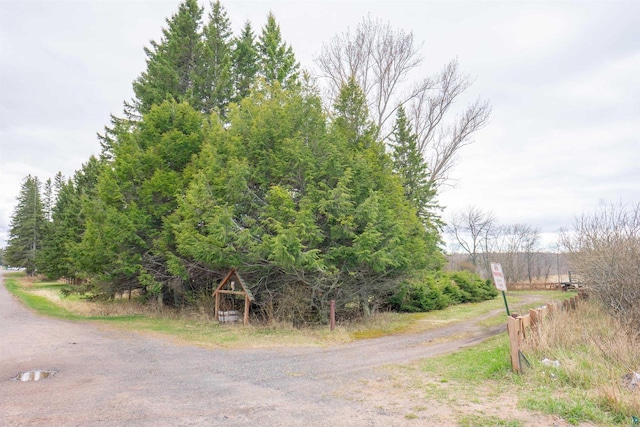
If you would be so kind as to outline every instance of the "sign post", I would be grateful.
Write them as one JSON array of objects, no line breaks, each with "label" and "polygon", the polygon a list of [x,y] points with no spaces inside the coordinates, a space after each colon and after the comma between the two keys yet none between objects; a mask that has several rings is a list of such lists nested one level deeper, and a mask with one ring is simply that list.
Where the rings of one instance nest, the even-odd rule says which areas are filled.
[{"label": "sign post", "polygon": [[510,316],[510,312],[508,306],[505,292],[507,291],[506,280],[503,273],[502,269],[501,264],[491,262],[491,267],[494,283],[497,289],[501,291],[505,305],[507,315]]}]

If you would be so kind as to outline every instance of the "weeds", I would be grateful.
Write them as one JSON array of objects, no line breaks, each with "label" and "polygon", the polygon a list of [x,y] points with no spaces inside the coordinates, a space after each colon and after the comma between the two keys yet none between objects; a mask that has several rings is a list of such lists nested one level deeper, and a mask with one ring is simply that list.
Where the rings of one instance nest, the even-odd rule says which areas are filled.
[{"label": "weeds", "polygon": [[[533,390],[542,390],[543,383],[547,388],[544,393],[534,392],[524,399],[525,406],[548,413],[558,414],[572,423],[588,421],[600,424],[618,424],[640,414],[640,389],[632,390],[625,387],[623,378],[627,373],[640,371],[640,343],[632,332],[594,303],[583,303],[574,311],[563,311],[544,321],[524,344],[524,349],[532,363],[531,371],[525,373],[526,381],[531,382]],[[556,369],[539,362],[545,358],[558,361],[560,365]]]}]

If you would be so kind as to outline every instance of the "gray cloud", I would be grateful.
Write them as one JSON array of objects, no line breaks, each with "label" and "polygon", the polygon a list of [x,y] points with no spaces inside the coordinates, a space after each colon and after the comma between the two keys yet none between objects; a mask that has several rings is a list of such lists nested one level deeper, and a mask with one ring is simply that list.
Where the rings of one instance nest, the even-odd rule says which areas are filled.
[{"label": "gray cloud", "polygon": [[[233,1],[224,3],[236,31],[248,18],[258,32],[270,10],[276,14],[286,40],[292,44],[302,64],[311,69],[313,56],[332,35],[355,26],[367,12],[407,31],[413,29],[417,40],[423,41],[424,66],[413,76],[432,74],[448,61],[457,57],[463,69],[477,79],[467,99],[488,98],[495,107],[490,125],[476,136],[476,142],[463,151],[454,174],[455,185],[439,196],[448,213],[471,204],[495,211],[502,223],[524,222],[541,228],[551,241],[558,228],[570,226],[573,217],[606,201],[634,203],[640,200],[640,121],[640,2],[362,2]],[[0,246],[6,241],[9,219],[23,176],[33,174],[44,180],[61,170],[67,177],[100,148],[95,136],[109,121],[109,114],[121,114],[123,101],[132,98],[131,83],[145,67],[143,47],[160,38],[164,20],[177,10],[178,1],[2,1],[0,10]]]}]

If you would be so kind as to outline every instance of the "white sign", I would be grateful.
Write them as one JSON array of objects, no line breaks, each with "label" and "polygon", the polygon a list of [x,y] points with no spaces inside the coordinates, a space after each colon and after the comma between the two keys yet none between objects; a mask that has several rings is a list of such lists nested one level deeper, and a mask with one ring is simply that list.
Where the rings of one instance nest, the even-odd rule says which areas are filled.
[{"label": "white sign", "polygon": [[491,265],[492,274],[495,285],[498,290],[505,292],[507,291],[506,279],[505,278],[502,269],[501,264],[492,262]]}]

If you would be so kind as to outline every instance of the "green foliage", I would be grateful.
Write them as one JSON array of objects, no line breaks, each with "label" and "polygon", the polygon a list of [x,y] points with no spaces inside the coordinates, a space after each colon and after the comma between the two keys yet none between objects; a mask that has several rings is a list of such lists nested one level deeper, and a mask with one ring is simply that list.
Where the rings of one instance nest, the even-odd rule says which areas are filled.
[{"label": "green foliage", "polygon": [[147,57],[147,68],[133,84],[135,96],[133,107],[138,114],[145,114],[149,112],[153,105],[160,105],[164,100],[186,101],[199,110],[202,105],[203,94],[195,92],[198,83],[204,84],[199,77],[197,65],[202,62],[203,46],[200,34],[203,9],[198,6],[197,0],[184,0],[180,5],[177,13],[167,20],[167,28],[163,28],[163,36],[160,42],[151,41],[151,48],[145,48],[145,53]]},{"label": "green foliage", "polygon": [[43,236],[47,228],[47,222],[40,192],[40,182],[37,177],[29,175],[23,180],[18,198],[18,203],[12,214],[9,227],[9,237],[4,255],[4,261],[7,265],[26,268],[27,274],[33,274],[36,270],[37,262],[42,245]]},{"label": "green foliage", "polygon": [[296,84],[298,80],[299,65],[296,59],[292,48],[283,41],[280,28],[275,19],[273,14],[269,13],[266,24],[262,30],[257,47],[260,65],[260,73],[269,86],[273,85],[277,82],[283,87],[287,87]]},{"label": "green foliage", "polygon": [[73,281],[78,280],[81,273],[78,263],[78,245],[86,227],[86,220],[82,203],[96,196],[94,191],[101,166],[100,161],[92,156],[72,178],[66,182],[59,172],[55,178],[56,200],[52,210],[52,222],[47,234],[44,239],[39,265],[39,271],[50,279],[64,277]]},{"label": "green foliage", "polygon": [[198,171],[184,198],[180,199],[177,215],[172,222],[179,255],[213,269],[226,270],[233,266],[239,268],[247,282],[259,284],[254,292],[269,315],[278,317],[287,297],[294,294],[307,302],[294,313],[285,313],[281,317],[298,316],[304,321],[312,320],[318,308],[325,308],[330,298],[337,299],[344,305],[355,303],[364,312],[381,303],[400,278],[417,266],[436,265],[439,261],[437,237],[426,232],[402,195],[402,190],[381,144],[348,140],[340,126],[328,129],[319,99],[298,90],[283,90],[277,84],[263,92],[255,92],[238,106],[230,108],[228,129],[213,128],[195,167]]},{"label": "green foliage", "polygon": [[[168,22],[160,41],[146,50],[147,68],[133,84],[135,97],[127,119],[114,118],[101,139],[103,151],[100,160],[93,158],[67,182],[60,174],[47,186],[45,207],[38,201],[35,220],[30,221],[29,193],[22,196],[25,205],[19,216],[26,231],[36,230],[36,252],[29,255],[27,237],[12,240],[4,258],[14,259],[20,241],[24,252],[50,278],[64,277],[83,284],[83,288],[105,297],[136,288],[158,301],[181,304],[206,291],[232,267],[236,267],[251,287],[264,317],[296,322],[324,322],[330,299],[337,299],[339,313],[367,314],[386,304],[402,282],[419,270],[438,270],[443,264],[437,229],[420,220],[416,197],[405,194],[403,174],[394,172],[394,164],[368,115],[366,97],[353,78],[344,83],[329,119],[315,88],[299,77],[299,67],[291,47],[284,42],[274,16],[270,13],[257,43],[248,22],[235,40],[227,14],[219,1],[212,2],[207,24],[201,26],[203,11],[195,0],[184,0]],[[432,288],[410,289],[404,305],[416,311],[445,307],[449,302],[482,300],[485,296],[470,279],[456,276],[444,284],[436,280]],[[403,140],[413,141],[405,119],[398,133],[398,146]],[[51,222],[46,222],[44,212],[51,212]]]},{"label": "green foliage", "polygon": [[415,208],[427,227],[434,227],[440,224],[438,217],[433,211],[439,207],[433,202],[436,192],[430,180],[427,165],[417,146],[417,135],[411,131],[411,124],[406,116],[405,109],[401,105],[397,111],[397,115],[395,129],[392,137],[393,141],[392,154],[395,171],[401,176],[405,196]]},{"label": "green foliage", "polygon": [[334,113],[334,125],[348,142],[355,144],[360,144],[362,147],[370,145],[371,141],[374,140],[377,132],[373,122],[370,121],[368,109],[365,95],[360,87],[354,77],[350,77],[348,81],[343,84],[333,107]]},{"label": "green foliage", "polygon": [[156,263],[162,265],[162,251],[166,220],[177,208],[177,198],[183,191],[191,173],[187,169],[193,156],[199,152],[203,139],[204,118],[186,103],[166,102],[153,107],[131,131],[118,134],[114,152],[114,161],[102,170],[97,180],[96,197],[87,200],[83,207],[88,222],[77,253],[82,270],[111,283],[113,292],[132,287],[150,288],[147,282],[140,280],[149,268],[159,268]]},{"label": "green foliage", "polygon": [[224,115],[227,105],[231,101],[233,94],[233,85],[231,73],[232,61],[231,23],[224,8],[219,0],[211,3],[211,11],[209,15],[209,20],[203,31],[203,59],[197,63],[199,81],[196,82],[197,92],[202,95],[202,109],[204,113],[216,112],[220,115]]},{"label": "green foliage", "polygon": [[232,67],[232,78],[234,82],[234,92],[232,100],[237,103],[249,95],[251,87],[252,87],[258,72],[258,53],[255,41],[255,37],[249,20],[245,24],[241,33],[233,42],[234,47],[232,55],[233,62]]},{"label": "green foliage", "polygon": [[412,279],[403,283],[392,296],[389,300],[391,307],[399,311],[412,312],[423,312],[442,309],[450,305],[463,303],[478,302],[495,298],[499,294],[489,280],[481,280],[477,275],[467,272],[434,272],[424,271]]}]

